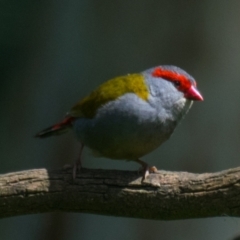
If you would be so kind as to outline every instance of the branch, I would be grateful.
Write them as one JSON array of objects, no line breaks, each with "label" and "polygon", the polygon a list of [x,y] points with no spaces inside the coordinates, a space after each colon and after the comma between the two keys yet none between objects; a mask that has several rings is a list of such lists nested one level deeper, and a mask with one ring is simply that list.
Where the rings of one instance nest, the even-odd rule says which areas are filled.
[{"label": "branch", "polygon": [[50,212],[81,212],[97,214],[150,219],[169,220],[223,216],[240,216],[240,168],[235,168],[216,173],[195,174],[184,172],[174,172],[160,171],[156,174],[150,174],[143,184],[141,184],[141,175],[136,172],[111,170],[98,170],[82,169],[73,184],[72,180],[72,172],[67,170],[49,171],[45,169],[37,169],[0,175],[0,218],[20,215]]}]

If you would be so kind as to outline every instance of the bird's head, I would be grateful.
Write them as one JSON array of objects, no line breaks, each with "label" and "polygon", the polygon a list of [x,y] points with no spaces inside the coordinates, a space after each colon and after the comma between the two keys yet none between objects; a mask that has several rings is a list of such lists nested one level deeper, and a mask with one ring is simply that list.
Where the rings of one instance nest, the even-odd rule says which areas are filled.
[{"label": "bird's head", "polygon": [[185,98],[190,100],[199,101],[203,101],[203,97],[197,89],[197,87],[195,79],[186,72],[180,68],[178,67],[173,66],[169,66],[165,65],[167,66],[159,66],[151,70],[151,76],[155,78],[160,78],[165,80],[171,82],[178,91],[182,92]]}]

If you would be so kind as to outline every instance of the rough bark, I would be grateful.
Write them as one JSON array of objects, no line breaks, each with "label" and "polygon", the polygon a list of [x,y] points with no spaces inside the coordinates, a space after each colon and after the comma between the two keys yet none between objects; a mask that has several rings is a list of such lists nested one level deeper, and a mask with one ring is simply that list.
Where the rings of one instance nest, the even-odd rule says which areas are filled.
[{"label": "rough bark", "polygon": [[143,184],[141,184],[141,177],[137,172],[110,170],[97,170],[83,169],[74,182],[72,180],[72,172],[66,170],[50,171],[43,169],[37,169],[0,175],[0,218],[20,215],[50,212],[81,212],[105,215],[164,220],[169,220],[223,216],[240,216],[240,168],[235,168],[216,173],[212,173],[196,174],[184,172],[174,172],[160,171],[155,174],[150,174]]}]

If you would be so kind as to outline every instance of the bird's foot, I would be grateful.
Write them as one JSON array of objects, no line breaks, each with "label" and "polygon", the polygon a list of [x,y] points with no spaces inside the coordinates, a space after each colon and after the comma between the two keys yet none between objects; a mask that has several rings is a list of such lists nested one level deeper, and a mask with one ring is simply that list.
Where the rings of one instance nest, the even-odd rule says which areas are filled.
[{"label": "bird's foot", "polygon": [[149,168],[149,172],[152,173],[157,173],[158,171],[158,169],[154,166],[150,167]]},{"label": "bird's foot", "polygon": [[157,173],[158,170],[157,169],[155,166],[151,166],[151,167],[147,165],[145,168],[144,170],[143,168],[143,174],[141,182],[145,182],[144,181],[148,176],[150,173]]},{"label": "bird's foot", "polygon": [[77,173],[80,172],[80,171],[82,167],[81,162],[77,161],[76,162],[73,166],[73,180],[77,179],[76,178]]},{"label": "bird's foot", "polygon": [[80,151],[79,156],[76,162],[74,163],[73,168],[73,182],[76,178],[76,176],[79,171],[80,173],[80,171],[82,167],[81,161],[82,159],[82,153],[84,146],[84,145],[82,142],[80,146]]},{"label": "bird's foot", "polygon": [[138,162],[142,166],[139,171],[143,172],[142,178],[141,182],[143,182],[147,177],[150,173],[157,173],[158,170],[157,169],[155,166],[150,167],[148,164],[139,159],[135,161]]},{"label": "bird's foot", "polygon": [[72,170],[72,177],[74,181],[76,178],[77,173],[81,170],[82,167],[81,164],[79,166],[78,161],[75,161],[77,162],[72,165],[70,164],[65,164],[62,168],[63,171],[67,171]]}]

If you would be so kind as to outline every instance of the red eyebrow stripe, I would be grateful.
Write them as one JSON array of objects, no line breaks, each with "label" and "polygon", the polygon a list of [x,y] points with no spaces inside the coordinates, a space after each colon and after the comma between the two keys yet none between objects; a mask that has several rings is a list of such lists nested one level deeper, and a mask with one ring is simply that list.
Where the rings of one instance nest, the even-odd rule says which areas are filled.
[{"label": "red eyebrow stripe", "polygon": [[157,77],[161,77],[171,81],[189,81],[188,78],[183,75],[181,75],[175,72],[167,70],[165,70],[159,67],[160,68],[156,68],[152,73],[152,76]]},{"label": "red eyebrow stripe", "polygon": [[163,69],[159,67],[157,69],[156,67],[152,73],[152,76],[157,77],[161,77],[169,81],[173,81],[171,82],[177,81],[181,82],[181,87],[180,85],[179,90],[183,91],[183,92],[190,88],[191,87],[191,83],[189,79],[185,76],[175,72]]}]

